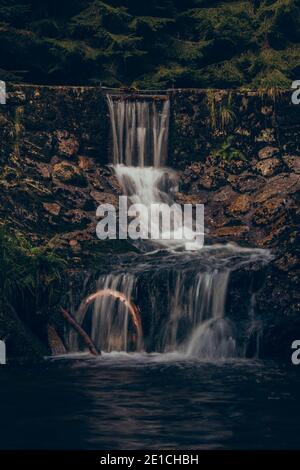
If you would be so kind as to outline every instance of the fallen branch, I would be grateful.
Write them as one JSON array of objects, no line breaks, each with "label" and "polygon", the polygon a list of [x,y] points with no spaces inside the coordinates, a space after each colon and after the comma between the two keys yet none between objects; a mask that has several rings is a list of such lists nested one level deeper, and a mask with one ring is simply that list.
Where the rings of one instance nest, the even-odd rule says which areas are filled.
[{"label": "fallen branch", "polygon": [[117,299],[124,304],[127,308],[132,318],[133,323],[136,329],[137,335],[137,349],[140,349],[141,344],[142,346],[143,333],[139,310],[138,308],[132,301],[128,300],[126,296],[121,292],[110,289],[103,289],[89,296],[84,300],[79,309],[78,313],[82,316],[84,315],[90,303],[94,301],[95,299],[108,296],[111,296]]},{"label": "fallen branch", "polygon": [[83,339],[90,351],[93,355],[97,355],[101,354],[101,352],[97,350],[96,346],[95,345],[89,336],[78,323],[69,313],[68,311],[61,307],[61,312],[63,316],[69,323],[79,334]]}]

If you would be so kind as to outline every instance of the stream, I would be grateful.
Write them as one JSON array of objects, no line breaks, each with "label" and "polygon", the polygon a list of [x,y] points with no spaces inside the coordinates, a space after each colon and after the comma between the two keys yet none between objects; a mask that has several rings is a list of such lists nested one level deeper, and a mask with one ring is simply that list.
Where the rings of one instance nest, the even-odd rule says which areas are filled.
[{"label": "stream", "polygon": [[110,353],[97,358],[82,354],[48,360],[39,367],[1,368],[0,375],[1,401],[0,405],[1,423],[1,449],[95,449],[100,450],[139,449],[299,449],[299,409],[300,379],[297,369],[268,362],[245,360],[236,360],[209,362],[185,358],[177,354],[140,354]]}]

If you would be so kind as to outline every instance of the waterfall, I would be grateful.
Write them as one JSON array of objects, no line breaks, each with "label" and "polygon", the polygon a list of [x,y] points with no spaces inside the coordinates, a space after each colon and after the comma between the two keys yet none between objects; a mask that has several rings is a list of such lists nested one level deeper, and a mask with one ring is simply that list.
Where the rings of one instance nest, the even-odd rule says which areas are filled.
[{"label": "waterfall", "polygon": [[[232,357],[245,354],[245,345],[238,345],[235,336],[235,326],[226,315],[227,290],[231,272],[253,261],[265,262],[269,255],[263,250],[242,248],[235,245],[217,245],[205,246],[200,250],[196,243],[187,243],[185,220],[172,225],[168,234],[162,230],[161,220],[158,227],[152,224],[147,230],[160,230],[159,250],[152,253],[153,246],[145,242],[146,255],[137,255],[134,259],[126,261],[124,266],[112,270],[98,279],[97,290],[113,290],[121,293],[140,308],[143,338],[138,338],[133,319],[129,314],[129,307],[112,296],[96,298],[90,313],[79,314],[79,324],[89,320],[92,339],[98,348],[104,351],[141,351],[165,353],[176,352],[189,357],[199,357],[203,359],[215,359]],[[107,95],[112,130],[113,166],[124,193],[132,203],[142,204],[148,209],[152,204],[165,203],[169,206],[173,204],[178,184],[178,177],[175,171],[165,167],[167,161],[170,106],[168,97],[150,99],[142,96],[138,99],[117,95]],[[182,239],[166,235],[175,235],[180,229],[184,235]],[[146,214],[140,213],[142,224],[147,225]],[[251,309],[251,326],[255,323],[252,304]]]},{"label": "waterfall", "polygon": [[[108,95],[108,102],[110,113],[113,143],[113,163],[115,172],[122,187],[124,194],[129,196],[132,203],[142,207],[140,214],[140,225],[150,238],[157,234],[159,244],[169,248],[177,248],[184,247],[190,249],[200,249],[199,243],[196,239],[196,234],[202,234],[204,227],[200,224],[196,225],[192,218],[192,214],[188,215],[184,220],[181,208],[173,199],[173,195],[178,189],[178,177],[174,171],[164,166],[167,160],[170,106],[169,97],[160,97],[160,99],[146,99],[134,100],[117,95]],[[160,213],[149,221],[149,214],[154,205],[159,206]],[[171,209],[171,222],[168,226],[165,221],[170,220],[170,207]]]},{"label": "waterfall", "polygon": [[[93,341],[102,348],[107,351],[111,351],[116,350],[121,351],[130,349],[130,345],[133,340],[132,336],[134,332],[131,325],[128,310],[122,303],[118,302],[112,297],[107,297],[96,299],[93,308],[92,329],[91,327]],[[127,273],[123,273],[119,275],[108,274],[100,277],[97,284],[97,289],[110,289],[124,293],[127,298],[132,298],[136,280],[133,275]]]},{"label": "waterfall", "polygon": [[111,120],[113,143],[113,161],[114,165],[123,164],[140,167],[151,166],[158,168],[164,165],[167,160],[170,101],[165,96],[163,100],[150,100],[142,97],[140,100],[133,100],[129,97],[125,100],[123,96],[117,95],[108,95],[108,102]]}]

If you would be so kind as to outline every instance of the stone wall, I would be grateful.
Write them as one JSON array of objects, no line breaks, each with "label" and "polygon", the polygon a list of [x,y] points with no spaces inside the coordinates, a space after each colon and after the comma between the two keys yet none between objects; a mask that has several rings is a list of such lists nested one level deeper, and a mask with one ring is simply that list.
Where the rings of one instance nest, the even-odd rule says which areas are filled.
[{"label": "stone wall", "polygon": [[56,247],[65,249],[70,248],[70,254],[80,252],[80,241],[95,241],[95,211],[100,202],[111,200],[118,191],[117,184],[108,168],[103,167],[107,163],[108,151],[109,125],[105,95],[97,88],[49,87],[25,86],[8,86],[7,105],[0,106],[1,170],[0,218],[5,220],[37,243],[45,243],[55,238]]},{"label": "stone wall", "polygon": [[[281,154],[300,155],[300,111],[298,106],[292,104],[290,91],[271,90],[267,91],[258,91],[198,90],[177,90],[171,93],[172,99],[172,157],[172,164],[182,168],[188,163],[198,161],[205,161],[207,156],[220,150],[224,142],[229,142],[231,149],[236,150],[248,160],[254,160],[258,158],[258,153],[265,147],[271,146],[280,149]],[[264,172],[264,168],[258,169],[258,174]],[[270,158],[276,154],[269,154]]]}]

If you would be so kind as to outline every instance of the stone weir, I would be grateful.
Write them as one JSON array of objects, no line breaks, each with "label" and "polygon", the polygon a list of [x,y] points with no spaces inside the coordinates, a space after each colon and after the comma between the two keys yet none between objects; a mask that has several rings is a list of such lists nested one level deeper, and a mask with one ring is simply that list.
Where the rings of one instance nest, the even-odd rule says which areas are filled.
[{"label": "stone weir", "polygon": [[[179,170],[180,179],[176,202],[205,203],[205,222],[209,238],[215,242],[235,241],[243,246],[268,248],[274,253],[274,261],[263,271],[252,266],[247,273],[233,279],[229,301],[234,305],[242,304],[243,290],[247,291],[250,277],[256,288],[255,310],[264,325],[260,352],[265,357],[289,357],[291,340],[295,340],[300,327],[299,312],[299,235],[298,231],[300,174],[300,109],[291,103],[291,91],[272,90],[258,91],[203,90],[168,90],[171,102],[168,165]],[[125,241],[99,241],[95,235],[96,218],[95,209],[101,203],[116,203],[121,189],[109,165],[112,146],[106,97],[107,91],[98,87],[47,87],[7,84],[7,103],[0,106],[0,164],[1,168],[0,219],[22,233],[36,245],[47,245],[61,253],[69,262],[69,275],[64,279],[66,290],[57,303],[66,303],[70,291],[76,306],[78,289],[96,257],[98,266],[106,266],[108,252],[116,256],[136,250]],[[43,340],[43,325],[35,328],[31,312],[24,317],[20,311],[19,318]],[[47,313],[57,324],[55,309]],[[151,99],[161,94],[155,91]],[[121,91],[132,96],[130,90]]]}]

